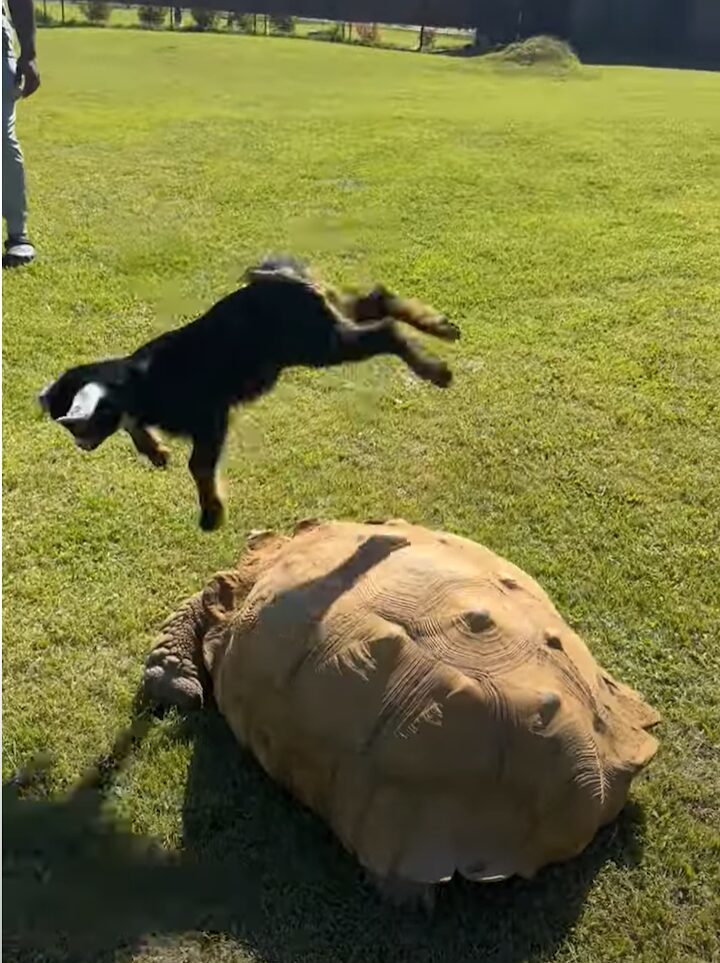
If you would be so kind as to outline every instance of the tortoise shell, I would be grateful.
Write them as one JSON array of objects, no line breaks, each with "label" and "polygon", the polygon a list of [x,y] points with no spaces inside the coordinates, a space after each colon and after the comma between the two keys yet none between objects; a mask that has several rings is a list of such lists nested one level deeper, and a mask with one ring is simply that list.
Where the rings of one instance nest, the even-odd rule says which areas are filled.
[{"label": "tortoise shell", "polygon": [[146,668],[146,689],[157,701],[199,705],[208,688],[238,740],[252,751],[266,771],[329,824],[341,842],[377,879],[426,884],[447,881],[456,873],[478,882],[533,875],[544,865],[576,856],[624,806],[631,780],[653,757],[658,745],[648,730],[659,716],[633,691],[598,666],[581,638],[567,625],[540,586],[519,568],[470,540],[397,521],[376,523],[302,522],[290,537],[265,532],[252,537],[236,569],[220,574],[168,621]]}]

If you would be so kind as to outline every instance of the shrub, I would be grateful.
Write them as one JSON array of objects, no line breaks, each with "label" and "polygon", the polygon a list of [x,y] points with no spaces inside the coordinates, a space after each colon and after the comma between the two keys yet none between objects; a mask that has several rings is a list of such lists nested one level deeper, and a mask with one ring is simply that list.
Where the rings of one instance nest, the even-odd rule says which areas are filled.
[{"label": "shrub", "polygon": [[525,40],[513,43],[496,52],[487,55],[486,59],[502,64],[524,67],[540,66],[567,70],[576,68],[580,66],[580,61],[571,47],[564,41],[554,37],[543,35],[538,35]]},{"label": "shrub", "polygon": [[80,5],[83,13],[87,20],[92,24],[96,25],[105,24],[109,21],[111,13],[111,8],[110,3],[105,0],[87,0]]},{"label": "shrub", "polygon": [[201,31],[211,30],[216,28],[218,19],[218,12],[204,8],[192,8],[191,13],[192,17],[195,22],[197,29]]},{"label": "shrub", "polygon": [[380,41],[380,32],[377,23],[355,23],[355,29],[356,35],[359,43],[366,45],[377,45]]},{"label": "shrub", "polygon": [[254,19],[252,14],[235,12],[229,12],[227,16],[227,25],[228,29],[235,29],[242,33],[250,34],[254,32]]},{"label": "shrub", "polygon": [[292,35],[295,31],[295,18],[289,15],[278,14],[270,16],[270,28],[273,33],[285,35]]},{"label": "shrub", "polygon": [[138,7],[138,20],[143,27],[150,28],[154,28],[162,26],[166,17],[167,9],[164,7],[152,5],[142,5]]}]

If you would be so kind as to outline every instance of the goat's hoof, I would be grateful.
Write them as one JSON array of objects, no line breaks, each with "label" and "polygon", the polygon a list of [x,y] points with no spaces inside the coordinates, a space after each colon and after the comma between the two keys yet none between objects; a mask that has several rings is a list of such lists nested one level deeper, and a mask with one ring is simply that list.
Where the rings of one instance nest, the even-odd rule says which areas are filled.
[{"label": "goat's hoof", "polygon": [[224,519],[224,507],[221,502],[203,508],[200,519],[200,526],[203,531],[212,531],[217,529],[222,526]]},{"label": "goat's hoof", "polygon": [[442,315],[431,318],[432,332],[438,337],[448,341],[458,341],[461,337],[461,332],[459,327]]},{"label": "goat's hoof", "polygon": [[164,448],[157,448],[152,454],[148,456],[153,466],[160,469],[165,469],[168,465],[170,457],[170,453],[168,449]]},{"label": "goat's hoof", "polygon": [[453,379],[452,372],[448,366],[441,362],[437,362],[428,367],[426,371],[425,376],[429,381],[438,387],[445,388],[449,386]]}]

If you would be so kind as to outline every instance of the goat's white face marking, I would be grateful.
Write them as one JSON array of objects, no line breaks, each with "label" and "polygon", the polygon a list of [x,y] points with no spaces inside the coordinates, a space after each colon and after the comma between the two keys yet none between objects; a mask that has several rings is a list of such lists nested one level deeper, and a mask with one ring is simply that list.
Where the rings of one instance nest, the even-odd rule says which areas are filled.
[{"label": "goat's white face marking", "polygon": [[77,392],[67,413],[59,418],[59,422],[67,426],[84,424],[88,422],[94,414],[100,401],[107,395],[108,389],[103,385],[97,382],[89,382]]},{"label": "goat's white face marking", "polygon": [[88,419],[92,417],[101,399],[107,395],[107,388],[103,385],[97,382],[90,382],[81,389],[76,394],[68,414],[77,417]]}]

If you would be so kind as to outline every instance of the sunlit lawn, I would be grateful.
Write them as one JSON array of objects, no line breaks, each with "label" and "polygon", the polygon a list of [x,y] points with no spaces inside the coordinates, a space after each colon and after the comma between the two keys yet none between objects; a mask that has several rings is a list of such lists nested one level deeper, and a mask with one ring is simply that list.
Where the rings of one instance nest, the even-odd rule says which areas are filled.
[{"label": "sunlit lawn", "polygon": [[[635,69],[593,69],[570,77],[502,75],[465,60],[241,36],[56,29],[39,34],[42,92],[20,108],[18,126],[27,158],[37,265],[3,277],[4,423],[4,776],[44,750],[55,758],[34,802],[6,803],[5,958],[36,961],[133,959],[154,932],[145,960],[290,963],[362,961],[708,961],[716,959],[720,876],[720,602],[720,408],[720,190],[719,75]],[[156,722],[106,796],[112,820],[98,837],[92,800],[61,803],[61,796],[127,725],[145,654],[164,616],[211,573],[236,559],[249,529],[284,526],[307,515],[404,518],[474,537],[536,576],[607,668],[638,689],[663,714],[660,754],[633,789],[634,808],[580,859],[531,881],[492,888],[449,887],[432,924],[383,908],[324,830],[257,772],[214,717]],[[437,305],[463,327],[463,341],[440,350],[454,366],[457,382],[447,394],[417,383],[390,359],[336,371],[289,373],[272,396],[238,414],[226,457],[230,520],[220,534],[201,534],[183,444],[173,444],[174,465],[164,474],[145,467],[120,435],[88,457],[36,412],[35,392],[68,364],[131,349],[230,291],[245,264],[272,248],[304,253],[333,280],[378,280]],[[127,834],[152,836],[180,862],[165,867],[157,853],[130,848]]]}]

